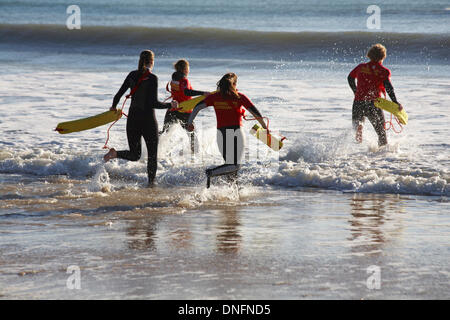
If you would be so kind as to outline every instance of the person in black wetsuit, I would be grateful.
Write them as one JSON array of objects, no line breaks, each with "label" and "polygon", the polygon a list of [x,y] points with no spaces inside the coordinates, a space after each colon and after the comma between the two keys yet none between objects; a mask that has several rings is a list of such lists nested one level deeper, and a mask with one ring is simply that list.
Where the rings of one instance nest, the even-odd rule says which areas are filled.
[{"label": "person in black wetsuit", "polygon": [[[194,90],[193,89],[187,77],[190,70],[188,61],[184,59],[180,59],[174,65],[175,71],[172,75],[172,79],[170,83],[171,98],[179,103],[189,100],[194,96],[204,95],[208,95],[209,92]],[[161,134],[167,131],[172,124],[179,122],[182,127],[186,129],[187,122],[192,111],[188,112],[181,112],[169,109],[166,113],[164,120],[163,131],[162,129]],[[195,151],[195,132],[189,132],[192,155]]]},{"label": "person in black wetsuit", "polygon": [[170,103],[163,103],[158,100],[158,77],[150,72],[154,64],[154,55],[152,51],[148,50],[141,51],[138,69],[129,73],[113,100],[113,104],[110,110],[115,110],[120,99],[128,89],[132,89],[139,85],[131,98],[131,102],[126,127],[129,150],[116,151],[113,147],[104,157],[104,161],[107,162],[112,159],[117,158],[125,159],[131,161],[136,161],[140,159],[141,155],[141,136],[145,141],[148,153],[147,171],[149,187],[153,184],[156,175],[157,167],[158,131],[158,124],[155,115],[154,109],[178,108],[178,104],[175,100]]}]

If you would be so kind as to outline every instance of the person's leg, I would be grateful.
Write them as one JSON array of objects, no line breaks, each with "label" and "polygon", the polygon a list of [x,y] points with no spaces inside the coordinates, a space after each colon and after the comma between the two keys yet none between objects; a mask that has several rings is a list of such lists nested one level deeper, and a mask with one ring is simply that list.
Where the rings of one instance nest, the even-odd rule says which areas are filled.
[{"label": "person's leg", "polygon": [[171,125],[177,121],[176,114],[175,116],[175,111],[170,111],[170,109],[168,109],[165,115],[164,120],[163,128],[160,134],[167,132],[167,131]]},{"label": "person's leg", "polygon": [[378,144],[379,146],[383,146],[387,144],[387,137],[385,127],[385,118],[382,109],[378,108],[374,106],[373,101],[368,108],[369,111],[367,115],[369,120],[374,128],[378,136]]},{"label": "person's leg", "polygon": [[104,155],[104,158],[103,156],[105,162],[107,162],[112,159],[117,158],[117,152],[114,148],[110,148],[109,152],[108,153]]},{"label": "person's leg", "polygon": [[153,185],[157,170],[157,163],[158,141],[158,126],[155,119],[152,121],[148,122],[143,135],[146,144],[148,156],[147,164],[148,182],[149,186]]},{"label": "person's leg", "polygon": [[189,137],[190,141],[191,153],[191,158],[192,162],[194,160],[193,156],[197,153],[199,148],[197,136],[196,136],[194,131],[190,132],[188,132]]},{"label": "person's leg", "polygon": [[140,159],[141,155],[141,148],[142,127],[142,123],[128,119],[126,127],[128,142],[129,146],[129,150],[125,150],[117,151],[117,158],[119,158],[131,161],[136,161]]},{"label": "person's leg", "polygon": [[[191,154],[192,156],[197,152],[198,148],[198,141],[197,139],[194,131],[190,132],[187,132],[188,136],[190,140]],[[190,116],[190,113],[188,113],[176,112],[175,116],[176,118],[179,122],[182,127],[182,128],[187,129],[187,123]]]},{"label": "person's leg", "polygon": [[237,177],[237,173],[240,168],[240,164],[224,164],[213,168],[207,169],[206,168],[206,172],[207,176],[212,177],[216,177],[226,175],[232,175]]},{"label": "person's leg", "polygon": [[241,159],[243,155],[244,145],[244,139],[242,131],[240,127],[235,128],[219,128],[217,134],[217,141],[219,149],[225,161],[225,164],[217,167],[206,170],[207,180],[207,187],[209,187],[211,177],[214,177],[226,175],[229,182],[236,182],[241,163]]},{"label": "person's leg", "polygon": [[125,160],[136,161],[140,159],[141,153],[141,130],[139,127],[138,123],[132,120],[127,120],[126,130],[127,132],[127,137],[130,150],[117,151],[112,147],[109,152],[104,156],[104,161],[107,162],[112,159],[116,158],[127,159]]},{"label": "person's leg", "polygon": [[352,124],[353,128],[356,132],[355,138],[358,143],[362,143],[362,134],[364,119],[364,110],[365,106],[364,101],[354,101],[352,109]]},{"label": "person's leg", "polygon": [[243,157],[245,141],[243,132],[241,127],[238,128],[233,131],[235,132],[228,131],[229,137],[228,136],[227,141],[231,140],[233,143],[228,146],[228,150],[232,148],[233,152],[233,159],[234,171],[230,173],[226,176],[228,183],[237,183],[239,169],[240,169],[242,157]]}]

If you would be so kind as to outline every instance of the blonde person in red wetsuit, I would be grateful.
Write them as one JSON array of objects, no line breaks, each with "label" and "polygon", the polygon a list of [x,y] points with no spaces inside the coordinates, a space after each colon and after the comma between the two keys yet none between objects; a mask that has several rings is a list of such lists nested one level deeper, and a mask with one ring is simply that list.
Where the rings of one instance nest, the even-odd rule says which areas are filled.
[{"label": "blonde person in red wetsuit", "polygon": [[[208,92],[193,90],[191,85],[187,77],[190,71],[189,62],[184,59],[180,59],[174,65],[175,71],[172,75],[172,79],[170,83],[170,90],[173,100],[179,103],[192,99],[192,96],[206,95],[210,93]],[[183,128],[185,128],[189,117],[192,111],[186,112],[181,112],[169,109],[167,111],[164,119],[164,123],[162,133],[166,132],[173,123],[179,122]],[[195,146],[195,137],[194,132],[190,132],[191,150],[194,154]]]},{"label": "blonde person in red wetsuit", "polygon": [[[352,111],[352,119],[353,127],[356,131],[356,139],[360,144],[362,141],[362,133],[364,120],[366,116],[374,128],[378,136],[378,145],[382,146],[387,144],[386,130],[384,126],[385,120],[383,111],[379,108],[375,107],[374,102],[377,98],[381,97],[382,93],[387,92],[393,102],[399,104],[399,111],[403,108],[398,102],[395,95],[393,87],[390,81],[391,71],[382,65],[383,61],[386,57],[386,48],[380,44],[375,44],[368,51],[367,56],[371,62],[360,64],[349,73],[348,82],[355,95]],[[354,82],[357,78],[357,83]]]},{"label": "blonde person in red wetsuit", "polygon": [[210,169],[206,169],[207,181],[207,187],[209,187],[210,178],[216,176],[227,175],[234,181],[237,177],[237,173],[240,167],[242,157],[244,149],[244,135],[242,131],[242,117],[246,109],[258,120],[263,128],[267,129],[260,113],[247,96],[237,91],[236,87],[237,83],[237,76],[233,73],[226,73],[217,84],[217,92],[212,94],[207,97],[194,108],[188,120],[187,127],[188,132],[194,130],[193,122],[199,111],[209,106],[213,106],[216,114],[217,124],[217,141],[219,149],[226,164]]}]

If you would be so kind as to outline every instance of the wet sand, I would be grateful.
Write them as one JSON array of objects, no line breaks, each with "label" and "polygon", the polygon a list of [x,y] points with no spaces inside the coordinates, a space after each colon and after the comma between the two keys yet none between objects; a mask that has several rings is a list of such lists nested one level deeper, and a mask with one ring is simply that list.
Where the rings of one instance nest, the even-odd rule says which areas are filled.
[{"label": "wet sand", "polygon": [[[0,299],[299,299],[450,299],[448,258],[449,204],[446,198],[380,194],[360,194],[308,189],[272,190],[268,188],[252,187],[243,188],[238,197],[232,188],[214,187],[208,191],[203,188],[131,188],[87,194],[74,192],[83,189],[83,182],[59,177],[45,183],[36,179],[24,180],[19,192],[8,193],[8,176],[3,175],[0,227]],[[79,289],[70,289],[67,283],[75,273],[68,272],[69,265],[79,268]],[[379,275],[379,289],[374,286],[367,283],[370,277]],[[367,272],[370,266],[379,267],[378,275]],[[72,193],[65,192],[67,184],[72,184]]]}]

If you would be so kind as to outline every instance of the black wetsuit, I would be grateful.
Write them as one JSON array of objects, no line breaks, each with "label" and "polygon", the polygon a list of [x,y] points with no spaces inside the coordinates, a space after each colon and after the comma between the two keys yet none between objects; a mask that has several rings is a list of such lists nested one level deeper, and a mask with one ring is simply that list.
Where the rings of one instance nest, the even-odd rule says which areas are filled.
[{"label": "black wetsuit", "polygon": [[[368,118],[375,130],[378,136],[378,145],[382,146],[387,144],[387,139],[385,127],[385,119],[384,114],[382,109],[375,107],[374,102],[369,100],[356,101],[356,99],[353,103],[352,112],[352,118],[353,128],[356,129],[358,125],[364,121],[364,117]],[[385,80],[384,84],[386,91],[390,97],[393,102],[398,103],[396,98],[392,84],[389,80]],[[351,88],[354,93],[356,92],[356,86],[355,79],[349,76],[348,78],[348,82]]]},{"label": "black wetsuit", "polygon": [[[161,132],[161,134],[167,131],[172,124],[179,122],[182,127],[186,129],[188,118],[189,120],[190,113],[186,113],[177,111],[173,111],[167,110],[164,120],[163,129]],[[184,89],[184,95],[189,96],[195,96],[204,95],[206,92],[188,89]],[[196,140],[195,134],[193,131],[189,133],[191,145],[191,150],[193,154],[195,151]],[[184,78],[186,76],[182,73],[178,72],[174,72],[172,75],[172,81],[178,81]]]},{"label": "black wetsuit", "polygon": [[[156,175],[157,167],[158,131],[158,124],[155,115],[154,109],[164,109],[172,107],[170,103],[163,103],[158,100],[158,79],[156,75],[150,73],[141,83],[131,99],[126,128],[129,146],[129,150],[117,151],[117,157],[123,159],[134,161],[140,160],[141,154],[141,136],[145,141],[148,153],[147,169],[149,185],[152,184]],[[129,73],[113,100],[113,107],[116,107],[120,99],[128,89],[134,88],[142,74],[137,70]]]}]

